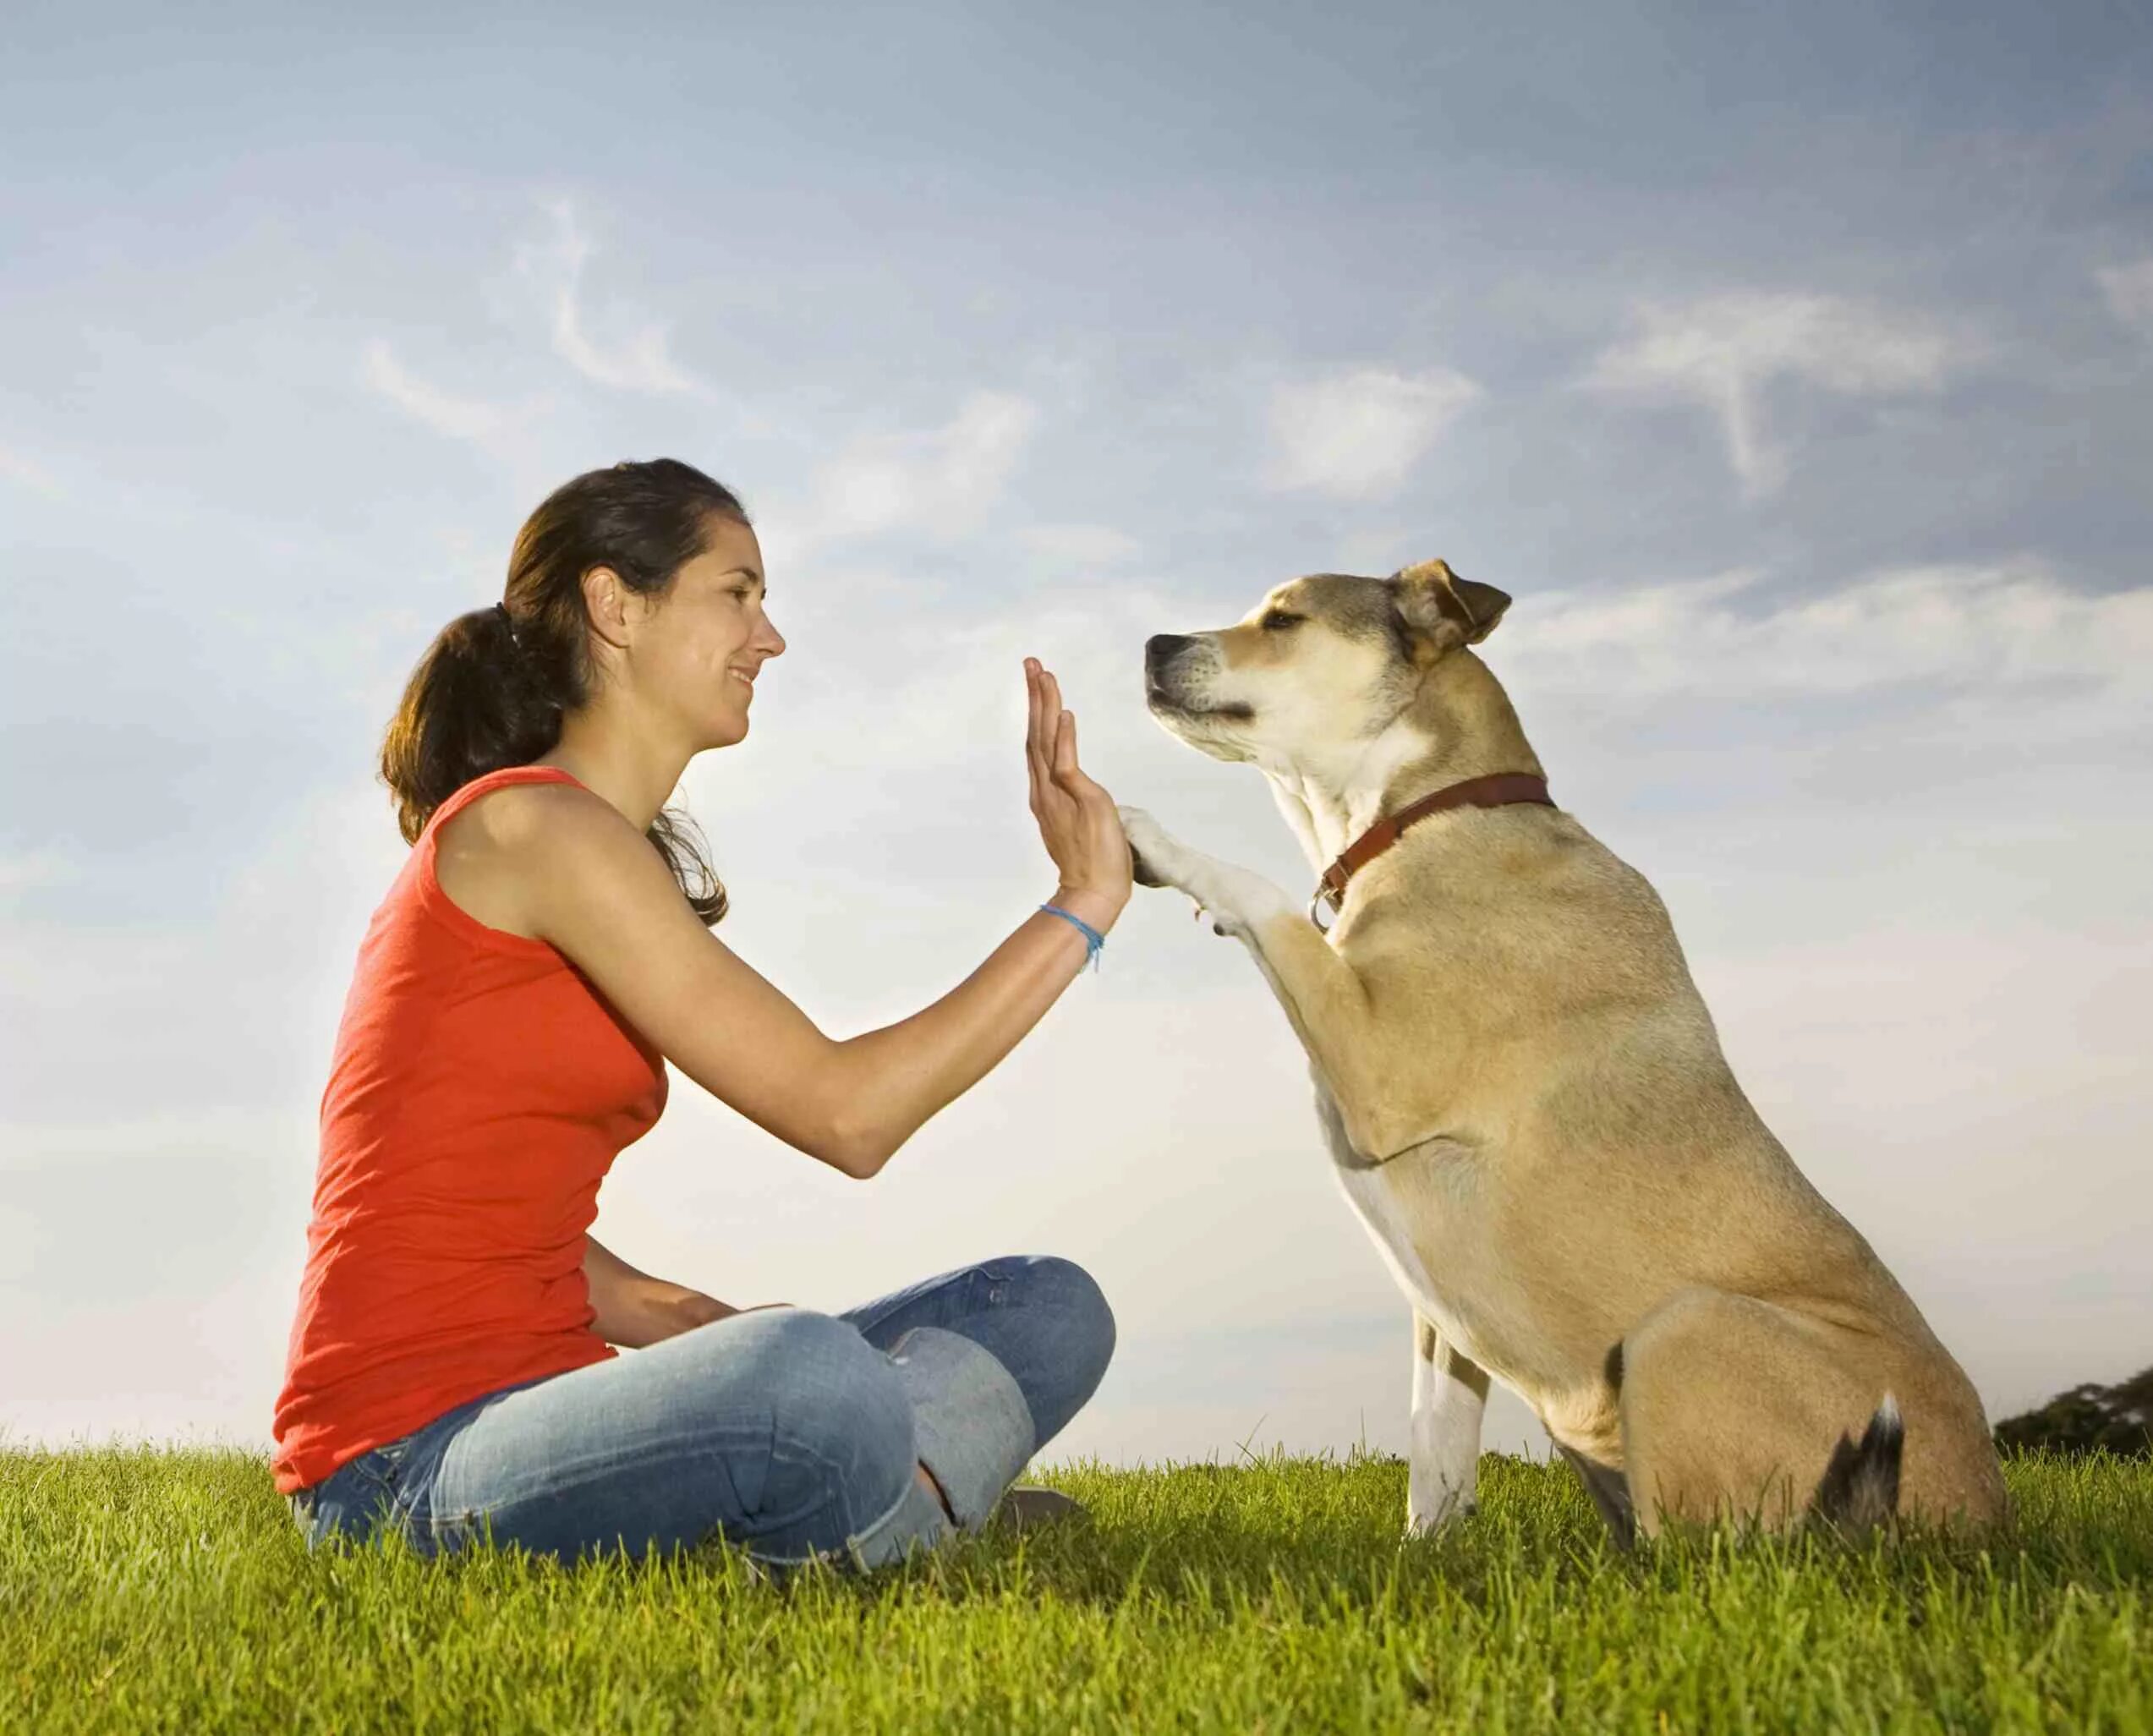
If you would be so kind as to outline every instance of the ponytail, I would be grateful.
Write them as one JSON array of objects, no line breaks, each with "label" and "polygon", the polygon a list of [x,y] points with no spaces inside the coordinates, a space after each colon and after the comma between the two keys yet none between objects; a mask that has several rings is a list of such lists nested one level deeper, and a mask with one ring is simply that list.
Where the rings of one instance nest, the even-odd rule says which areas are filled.
[{"label": "ponytail", "polygon": [[382,746],[381,774],[397,800],[400,830],[407,842],[416,842],[435,809],[463,784],[500,768],[532,763],[559,740],[561,709],[540,673],[528,663],[505,611],[498,606],[462,614],[442,630],[414,670]]}]

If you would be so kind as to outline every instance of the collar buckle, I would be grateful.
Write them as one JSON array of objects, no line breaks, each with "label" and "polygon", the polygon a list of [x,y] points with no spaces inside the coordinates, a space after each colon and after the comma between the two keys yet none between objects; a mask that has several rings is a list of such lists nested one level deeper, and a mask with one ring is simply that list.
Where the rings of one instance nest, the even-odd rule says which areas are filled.
[{"label": "collar buckle", "polygon": [[[1341,862],[1335,862],[1324,872],[1312,895],[1307,912],[1309,919],[1320,933],[1328,933],[1341,912],[1345,884],[1350,873]],[[1327,906],[1332,914],[1328,923],[1318,912]]]}]

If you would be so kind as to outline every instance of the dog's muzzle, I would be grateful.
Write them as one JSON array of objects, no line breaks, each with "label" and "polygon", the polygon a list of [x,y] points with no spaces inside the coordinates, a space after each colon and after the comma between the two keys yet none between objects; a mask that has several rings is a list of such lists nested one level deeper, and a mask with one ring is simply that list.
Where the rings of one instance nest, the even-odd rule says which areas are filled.
[{"label": "dog's muzzle", "polygon": [[1175,665],[1197,642],[1188,636],[1172,634],[1153,635],[1146,643],[1144,663],[1147,697],[1166,698],[1171,704],[1174,698],[1172,676]]},{"label": "dog's muzzle", "polygon": [[1147,702],[1155,709],[1162,708],[1192,717],[1211,716],[1246,721],[1253,718],[1253,709],[1240,703],[1213,707],[1194,702],[1182,685],[1203,661],[1207,648],[1202,639],[1186,635],[1159,634],[1147,640],[1145,655],[1145,684]]},{"label": "dog's muzzle", "polygon": [[1145,645],[1144,667],[1146,698],[1148,703],[1178,708],[1182,704],[1174,681],[1175,665],[1197,642],[1186,635],[1160,634],[1149,638]]}]

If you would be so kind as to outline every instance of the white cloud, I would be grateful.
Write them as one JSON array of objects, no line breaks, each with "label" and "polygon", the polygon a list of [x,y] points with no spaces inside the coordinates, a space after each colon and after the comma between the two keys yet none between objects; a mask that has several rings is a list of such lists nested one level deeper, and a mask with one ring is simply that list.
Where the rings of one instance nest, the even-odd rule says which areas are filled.
[{"label": "white cloud", "polygon": [[2130,265],[2100,270],[2096,275],[2108,306],[2116,319],[2142,338],[2153,342],[2153,257]]},{"label": "white cloud", "polygon": [[366,386],[437,435],[496,451],[507,436],[522,424],[529,410],[455,395],[431,384],[410,370],[398,358],[386,340],[377,338],[369,342],[363,354],[362,377]]},{"label": "white cloud", "polygon": [[1935,391],[1969,351],[1965,342],[1930,322],[1826,295],[1742,293],[1711,297],[1677,305],[1647,305],[1635,311],[1631,336],[1602,353],[1583,383],[1591,388],[1650,401],[1695,401],[1719,418],[1731,466],[1750,496],[1768,493],[1784,482],[1789,460],[1765,426],[1761,395],[1771,382],[1785,378],[1842,396],[1862,397]]},{"label": "white cloud", "polygon": [[59,498],[64,491],[57,476],[49,468],[19,452],[0,446],[0,480],[52,498]]},{"label": "white cloud", "polygon": [[4,905],[29,889],[60,883],[71,877],[72,867],[69,860],[57,850],[48,846],[12,856],[0,856],[0,905]]},{"label": "white cloud", "polygon": [[2006,687],[2052,682],[2099,687],[2138,682],[2153,656],[2153,586],[2098,595],[2068,589],[2039,564],[1931,567],[1881,572],[1849,583],[1811,588],[1745,609],[1757,578],[1747,572],[1602,594],[1561,592],[1519,597],[1495,660],[1542,689],[1591,693],[1598,697],[1735,698],[1768,693],[1829,696],[1893,687]]},{"label": "white cloud", "polygon": [[1481,387],[1463,375],[1444,367],[1407,375],[1372,367],[1278,387],[1270,405],[1274,457],[1268,479],[1278,489],[1307,489],[1345,499],[1372,499],[1394,492],[1452,421],[1481,395]]},{"label": "white cloud", "polygon": [[1037,407],[1025,397],[978,390],[964,399],[950,422],[934,430],[874,435],[855,440],[819,474],[808,512],[795,521],[781,512],[772,514],[777,539],[789,553],[815,542],[910,530],[948,541],[975,530],[1000,499],[1039,419]]},{"label": "white cloud", "polygon": [[617,389],[655,393],[694,392],[701,389],[672,358],[666,327],[622,310],[600,318],[611,338],[606,342],[591,330],[594,316],[583,301],[583,275],[595,251],[571,201],[563,200],[550,206],[554,227],[551,238],[518,249],[517,272],[540,288],[547,302],[554,352],[580,374],[596,383]]}]

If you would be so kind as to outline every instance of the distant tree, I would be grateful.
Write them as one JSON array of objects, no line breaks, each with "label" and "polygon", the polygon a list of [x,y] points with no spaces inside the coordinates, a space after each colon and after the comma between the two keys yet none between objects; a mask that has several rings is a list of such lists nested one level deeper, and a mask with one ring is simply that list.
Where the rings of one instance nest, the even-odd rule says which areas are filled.
[{"label": "distant tree", "polygon": [[2102,1448],[2120,1456],[2153,1457],[2153,1368],[2150,1368],[2111,1388],[2086,1383],[2057,1396],[2041,1407],[2000,1422],[1994,1432],[1998,1446],[2006,1450],[2044,1449],[2066,1454],[2086,1454]]}]

